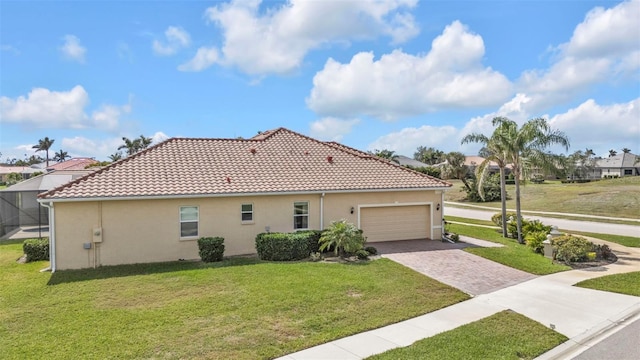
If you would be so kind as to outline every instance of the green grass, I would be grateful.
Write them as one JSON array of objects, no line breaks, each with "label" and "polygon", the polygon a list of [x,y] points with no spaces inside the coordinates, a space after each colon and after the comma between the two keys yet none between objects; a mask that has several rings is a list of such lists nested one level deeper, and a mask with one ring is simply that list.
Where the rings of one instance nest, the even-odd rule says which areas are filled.
[{"label": "green grass", "polygon": [[[639,219],[640,215],[640,207],[636,204],[640,204],[640,176],[618,178],[580,184],[563,184],[558,182],[538,184],[528,183],[521,187],[522,210],[560,212],[593,215]],[[500,202],[480,203],[471,203],[464,200],[466,193],[460,190],[462,183],[458,180],[446,180],[454,184],[453,190],[445,192],[445,201],[452,201],[478,205],[494,207],[500,209]],[[515,208],[515,185],[507,185],[507,191],[511,199],[507,201],[507,208]]]},{"label": "green grass", "polygon": [[636,296],[640,296],[640,271],[628,273],[610,275],[583,281],[575,285],[580,287],[606,291],[630,295]]},{"label": "green grass", "polygon": [[509,310],[507,310],[483,319],[417,342],[407,347],[395,349],[368,358],[377,360],[394,359],[532,359],[538,356],[568,340],[565,336],[554,331],[524,316]]},{"label": "green grass", "polygon": [[[616,243],[624,246],[633,247],[640,247],[640,237],[634,237],[618,235],[583,232],[564,230],[560,229],[559,231],[573,234],[591,237],[602,240]],[[494,222],[483,220],[471,219],[467,218],[451,216],[447,216],[444,218],[448,221],[460,222],[460,223],[480,225],[487,226],[495,226]]]},{"label": "green grass", "polygon": [[581,235],[595,238],[607,241],[616,243],[624,246],[631,247],[640,247],[640,237],[634,237],[618,235],[606,234],[595,233],[583,232],[569,231],[563,230],[566,232],[576,235]]},{"label": "green grass", "polygon": [[534,253],[526,246],[518,243],[513,239],[503,238],[501,234],[495,229],[479,227],[469,225],[449,224],[448,226],[451,232],[476,238],[503,244],[505,247],[493,248],[475,248],[471,247],[463,249],[465,251],[514,268],[537,275],[545,275],[571,269],[564,265],[554,264],[548,259],[539,254]]},{"label": "green grass", "polygon": [[325,342],[413,317],[468,299],[468,295],[386,259],[360,264],[338,264],[305,262],[285,263],[262,262],[256,259],[238,258],[212,264],[185,262],[120,266],[78,271],[59,271],[54,274],[38,272],[49,262],[15,263],[21,252],[21,242],[0,242],[0,347],[3,359],[45,359],[166,358],[256,359],[277,357]]}]

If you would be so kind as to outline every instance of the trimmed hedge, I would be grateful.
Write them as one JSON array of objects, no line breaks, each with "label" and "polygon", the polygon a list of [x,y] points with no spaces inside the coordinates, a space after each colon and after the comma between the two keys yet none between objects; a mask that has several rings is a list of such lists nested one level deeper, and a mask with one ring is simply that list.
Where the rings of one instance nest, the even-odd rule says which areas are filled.
[{"label": "trimmed hedge", "polygon": [[38,261],[45,260],[49,260],[49,241],[47,237],[42,239],[28,239],[23,242],[23,250],[26,256],[26,262]]},{"label": "trimmed hedge", "polygon": [[202,237],[198,239],[199,254],[203,262],[214,262],[223,260],[223,255],[225,247],[224,242],[224,238],[220,237]]},{"label": "trimmed hedge", "polygon": [[277,261],[283,261],[300,260],[309,256],[313,251],[309,251],[309,238],[316,236],[307,232],[301,232],[297,233],[261,233],[256,236],[256,251],[260,260]]},{"label": "trimmed hedge", "polygon": [[308,244],[308,253],[313,253],[320,252],[319,247],[319,241],[324,231],[320,230],[302,230],[304,231],[299,231],[295,233],[298,234],[303,234],[307,236]]}]

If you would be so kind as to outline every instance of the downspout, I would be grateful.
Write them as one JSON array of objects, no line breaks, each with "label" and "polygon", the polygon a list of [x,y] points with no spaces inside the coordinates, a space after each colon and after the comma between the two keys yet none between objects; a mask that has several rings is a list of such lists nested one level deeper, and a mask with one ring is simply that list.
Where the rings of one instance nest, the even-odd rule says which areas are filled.
[{"label": "downspout", "polygon": [[324,202],[325,192],[321,193],[320,202],[320,229],[318,230],[324,230]]},{"label": "downspout", "polygon": [[53,274],[56,269],[56,254],[55,231],[55,216],[54,207],[52,202],[41,202],[42,205],[49,209],[49,234],[50,256],[50,269]]},{"label": "downspout", "polygon": [[445,203],[444,202],[444,194],[446,190],[443,190],[441,193],[441,203],[440,201],[441,207],[441,211],[440,215],[441,221],[441,240],[443,239],[445,230],[444,210]]}]

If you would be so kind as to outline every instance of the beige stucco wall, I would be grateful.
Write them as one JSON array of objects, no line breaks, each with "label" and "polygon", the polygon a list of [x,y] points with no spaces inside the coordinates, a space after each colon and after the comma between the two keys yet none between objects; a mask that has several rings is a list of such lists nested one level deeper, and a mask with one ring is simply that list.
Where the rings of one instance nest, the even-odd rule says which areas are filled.
[{"label": "beige stucco wall", "polygon": [[[255,253],[255,236],[268,228],[272,232],[293,232],[293,203],[299,201],[309,201],[309,229],[320,229],[321,216],[320,211],[322,195],[318,194],[291,195],[240,197],[228,197],[158,200],[128,200],[93,202],[55,202],[56,270],[120,264],[198,259],[197,239],[180,239],[179,210],[181,206],[199,206],[199,227],[198,236],[221,236],[225,238],[225,256]],[[326,194],[322,200],[324,204],[324,228],[333,220],[346,219],[354,224],[358,224],[358,208],[363,205],[426,202],[433,203],[434,240],[441,237],[440,221],[443,209],[436,212],[436,204],[441,202],[441,194],[433,191],[413,192],[390,192]],[[254,221],[246,224],[241,221],[241,204],[253,203]],[[102,243],[92,243],[91,249],[84,249],[82,244],[93,242],[93,228],[102,227]],[[354,206],[354,214],[349,212]]]}]

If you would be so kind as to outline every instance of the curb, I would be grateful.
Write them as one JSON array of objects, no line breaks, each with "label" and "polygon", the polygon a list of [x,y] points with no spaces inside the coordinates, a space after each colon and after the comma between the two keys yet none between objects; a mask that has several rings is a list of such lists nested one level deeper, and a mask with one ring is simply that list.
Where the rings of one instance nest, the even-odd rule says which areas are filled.
[{"label": "curb", "polygon": [[572,359],[615,333],[627,324],[640,319],[640,302],[635,305],[617,314],[611,318],[598,324],[592,328],[570,339],[564,343],[539,356],[534,360],[549,360]]}]

